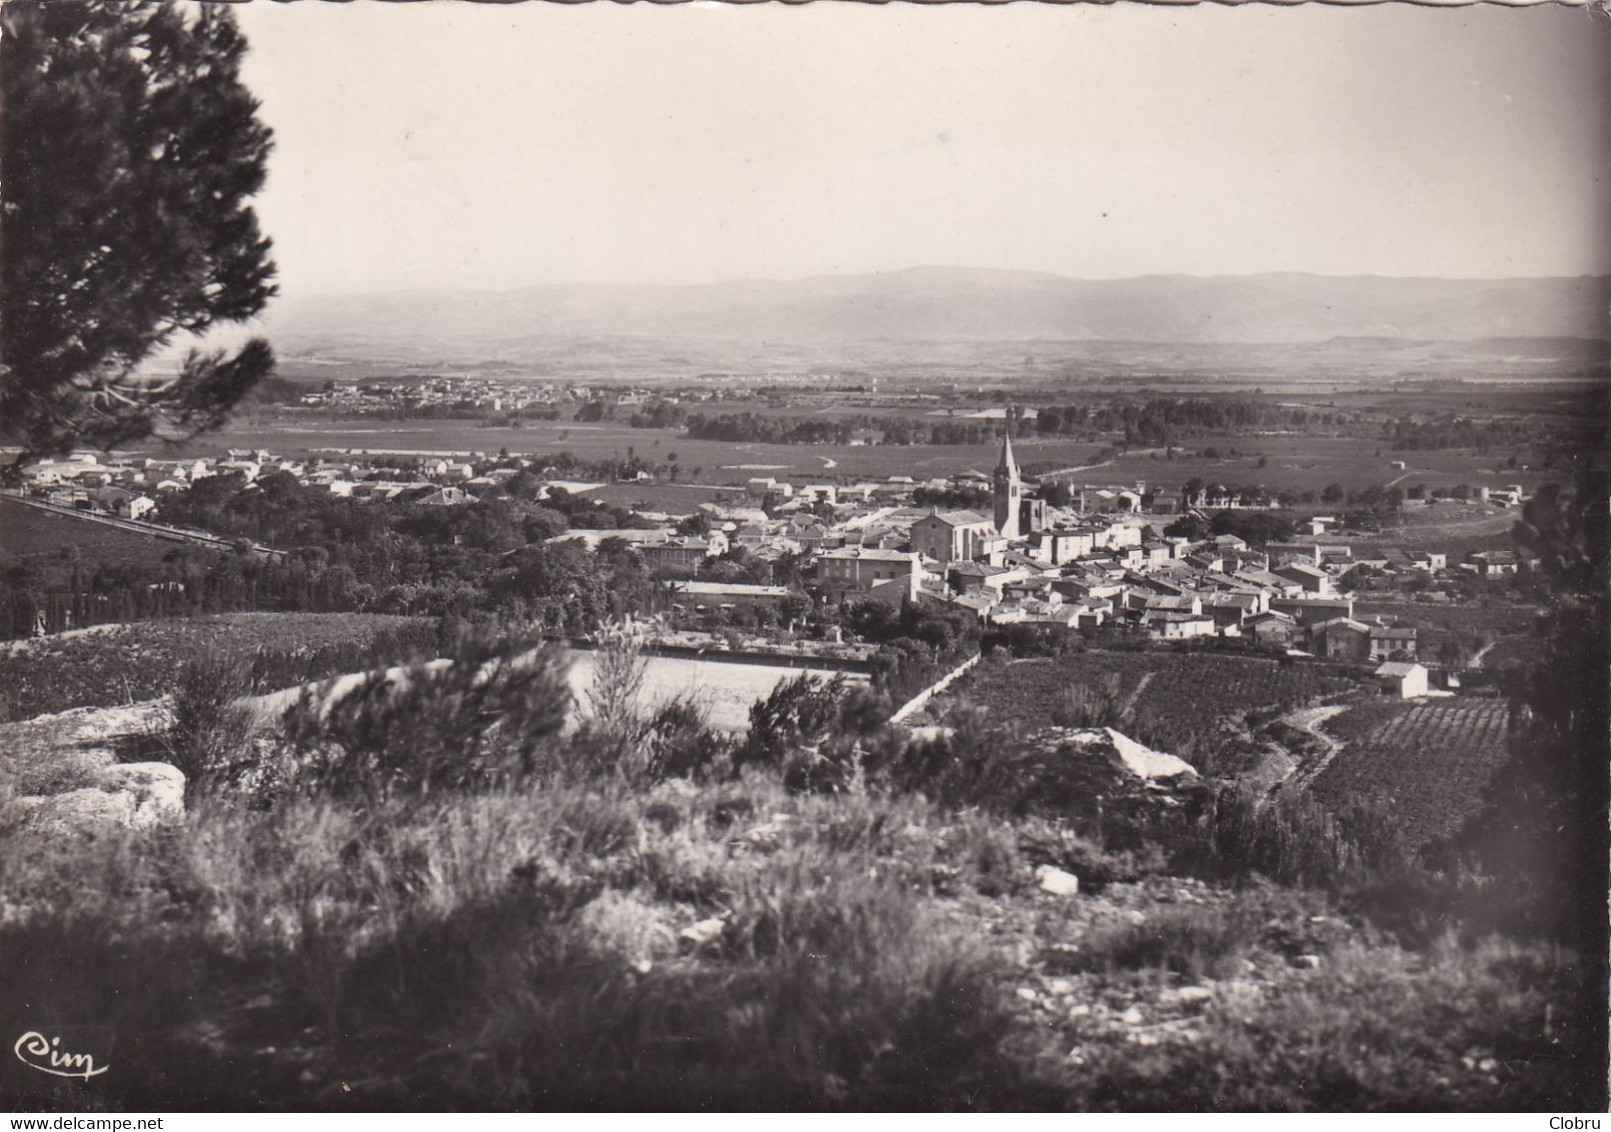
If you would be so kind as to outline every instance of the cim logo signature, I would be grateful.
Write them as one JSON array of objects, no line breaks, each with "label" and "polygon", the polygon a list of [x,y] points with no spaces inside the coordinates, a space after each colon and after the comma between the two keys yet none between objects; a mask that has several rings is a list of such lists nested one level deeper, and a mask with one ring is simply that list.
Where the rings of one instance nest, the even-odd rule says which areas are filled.
[{"label": "cim logo signature", "polygon": [[96,1066],[93,1056],[86,1053],[74,1053],[61,1049],[59,1036],[49,1038],[37,1031],[28,1031],[17,1040],[13,1048],[15,1056],[27,1066],[40,1072],[56,1076],[88,1080],[106,1072],[111,1066]]}]

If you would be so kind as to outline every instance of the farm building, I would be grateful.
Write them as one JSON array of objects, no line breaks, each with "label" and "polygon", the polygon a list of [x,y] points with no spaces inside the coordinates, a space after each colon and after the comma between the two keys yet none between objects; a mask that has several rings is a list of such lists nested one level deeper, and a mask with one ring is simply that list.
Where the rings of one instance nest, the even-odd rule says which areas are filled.
[{"label": "farm building", "polygon": [[1215,624],[1213,617],[1188,612],[1149,609],[1143,616],[1143,622],[1150,637],[1156,640],[1183,640],[1199,637],[1214,636]]},{"label": "farm building", "polygon": [[841,596],[848,591],[857,591],[875,596],[889,596],[885,588],[891,581],[915,594],[921,571],[919,556],[914,553],[853,547],[825,552],[816,560],[818,581],[832,594]]},{"label": "farm building", "polygon": [[746,483],[746,493],[751,499],[762,500],[769,495],[776,495],[785,499],[791,498],[794,492],[793,485],[787,482],[778,480],[772,477],[752,477]]},{"label": "farm building", "polygon": [[1243,625],[1243,630],[1261,643],[1290,645],[1299,637],[1300,629],[1294,618],[1279,612],[1269,611],[1247,618]]},{"label": "farm building", "polygon": [[947,580],[956,591],[967,593],[994,594],[998,596],[1008,584],[1027,580],[1030,571],[1022,568],[1011,568],[974,562],[952,564],[946,572]]},{"label": "farm building", "polygon": [[1180,492],[1171,490],[1159,490],[1152,494],[1148,500],[1148,512],[1155,514],[1174,514],[1183,510],[1184,504],[1183,496]]},{"label": "farm building", "polygon": [[1331,659],[1351,661],[1363,661],[1371,657],[1372,627],[1349,617],[1338,617],[1323,621],[1313,626],[1311,633],[1311,648],[1317,654]]},{"label": "farm building", "polygon": [[144,495],[134,495],[126,500],[120,501],[116,507],[117,514],[121,517],[133,520],[141,519],[155,510],[156,506],[155,501]]},{"label": "farm building", "polygon": [[154,502],[144,495],[118,487],[104,487],[94,493],[93,500],[100,510],[117,514],[124,518],[133,519],[140,518],[155,508]]},{"label": "farm building", "polygon": [[1212,594],[1202,600],[1201,611],[1214,619],[1215,623],[1221,630],[1241,626],[1244,621],[1260,612],[1264,595],[1258,594],[1221,592]]},{"label": "farm building", "polygon": [[1411,662],[1386,662],[1376,669],[1374,674],[1380,682],[1384,691],[1395,694],[1403,700],[1427,695],[1428,690],[1428,671],[1422,664]]},{"label": "farm building", "polygon": [[1306,592],[1321,596],[1328,596],[1334,592],[1332,577],[1324,571],[1306,563],[1294,561],[1277,567],[1274,572],[1278,576],[1303,587]]},{"label": "farm building", "polygon": [[792,596],[792,592],[787,587],[736,583],[684,581],[673,583],[673,593],[675,597],[692,601],[701,606],[715,606],[768,604],[774,605]]},{"label": "farm building", "polygon": [[1299,598],[1273,597],[1270,602],[1271,609],[1288,614],[1309,627],[1331,618],[1353,616],[1353,598],[1345,596],[1337,597],[1305,597]]},{"label": "farm building", "polygon": [[457,506],[469,502],[470,497],[460,488],[450,486],[437,489],[424,496],[417,501],[420,506]]},{"label": "farm building", "polygon": [[1483,577],[1496,577],[1518,573],[1520,565],[1520,559],[1514,551],[1503,550],[1476,552],[1469,554],[1462,568],[1475,572]]},{"label": "farm building", "polygon": [[646,569],[670,573],[696,573],[708,558],[719,556],[727,549],[727,542],[721,532],[713,531],[708,537],[682,536],[670,538],[663,542],[646,544],[639,547],[638,551]]},{"label": "farm building", "polygon": [[1370,628],[1370,659],[1384,661],[1393,659],[1412,660],[1416,657],[1418,632],[1411,627],[1377,625]]}]

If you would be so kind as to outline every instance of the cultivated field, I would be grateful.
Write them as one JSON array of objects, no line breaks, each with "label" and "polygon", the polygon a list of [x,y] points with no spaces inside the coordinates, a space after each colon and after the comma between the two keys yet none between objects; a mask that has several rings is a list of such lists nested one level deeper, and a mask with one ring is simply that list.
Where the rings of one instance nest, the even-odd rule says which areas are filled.
[{"label": "cultivated field", "polygon": [[[1383,517],[1380,532],[1361,534],[1347,533],[1346,540],[1361,546],[1444,552],[1452,565],[1470,551],[1512,547],[1511,533],[1521,514],[1515,509],[1473,502],[1440,501],[1424,507],[1410,506],[1393,515]],[[1492,483],[1491,477],[1483,482]]]},{"label": "cultivated field", "polygon": [[1274,711],[1354,688],[1354,681],[1317,665],[1204,653],[1121,652],[1089,651],[1056,657],[1013,660],[992,659],[976,667],[944,696],[945,705],[966,703],[984,708],[994,722],[1020,721],[1031,726],[1056,721],[1074,697],[1088,691],[1115,691],[1123,718],[1114,726],[1157,748],[1187,759],[1208,754],[1226,737],[1220,725],[1256,711]]},{"label": "cultivated field", "polygon": [[[1508,708],[1504,699],[1472,699],[1404,704],[1371,699],[1322,726],[1346,744],[1314,782],[1312,788],[1325,802],[1340,806],[1362,801],[1373,802],[1392,814],[1407,844],[1414,846],[1453,836],[1480,808],[1484,790],[1507,756]],[[1358,721],[1349,719],[1357,712],[1363,715]]]},{"label": "cultivated field", "polygon": [[366,665],[367,654],[379,643],[427,648],[434,643],[434,623],[427,619],[374,614],[333,613],[236,613],[201,617],[100,626],[81,632],[17,643],[0,649],[0,722],[83,707],[105,707],[151,700],[171,692],[178,673],[187,661],[214,653],[266,654],[271,665],[264,674],[285,686]]},{"label": "cultivated field", "polygon": [[159,562],[179,545],[174,542],[66,515],[49,513],[0,496],[0,562],[10,558],[26,560],[62,556],[76,551],[89,566],[104,561],[138,564]]}]

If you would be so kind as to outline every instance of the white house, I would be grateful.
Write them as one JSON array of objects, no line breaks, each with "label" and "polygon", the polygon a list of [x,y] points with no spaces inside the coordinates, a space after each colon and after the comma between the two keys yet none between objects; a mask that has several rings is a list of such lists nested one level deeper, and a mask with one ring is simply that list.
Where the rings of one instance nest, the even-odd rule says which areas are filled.
[{"label": "white house", "polygon": [[1428,671],[1422,664],[1411,662],[1390,662],[1380,665],[1374,673],[1386,691],[1396,694],[1402,699],[1409,699],[1427,695],[1428,690]]},{"label": "white house", "polygon": [[155,501],[143,494],[133,496],[117,504],[117,512],[120,517],[133,520],[142,519],[156,509]]}]

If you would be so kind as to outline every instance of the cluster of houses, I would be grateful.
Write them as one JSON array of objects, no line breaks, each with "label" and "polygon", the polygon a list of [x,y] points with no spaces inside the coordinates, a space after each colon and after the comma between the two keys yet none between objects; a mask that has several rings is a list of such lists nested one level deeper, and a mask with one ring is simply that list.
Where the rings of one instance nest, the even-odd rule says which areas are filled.
[{"label": "cluster of houses", "polygon": [[750,399],[755,393],[749,388],[659,390],[608,383],[588,385],[516,378],[475,377],[463,375],[391,381],[332,381],[297,398],[300,406],[354,413],[444,408],[511,413],[605,400],[617,408],[629,410],[662,401],[674,403]]},{"label": "cluster of houses", "polygon": [[240,473],[250,481],[285,467],[302,467],[294,462],[278,462],[266,452],[230,451],[226,458],[200,458],[177,460],[122,458],[103,463],[94,453],[76,453],[63,458],[38,461],[22,469],[23,483],[30,494],[62,505],[115,514],[128,519],[142,519],[156,509],[156,500],[162,493],[186,489],[200,479],[221,474]]},{"label": "cluster of houses", "polygon": [[[907,507],[874,514],[871,522],[843,523],[821,540],[815,556],[816,585],[830,601],[852,596],[968,609],[993,625],[1038,624],[1075,629],[1127,624],[1162,642],[1212,636],[1241,637],[1338,658],[1373,661],[1415,657],[1415,631],[1354,618],[1353,599],[1339,591],[1338,581],[1355,563],[1340,563],[1319,540],[1255,550],[1234,534],[1197,540],[1164,536],[1156,519],[1125,504],[1114,510],[1057,509],[1025,489],[1009,440],[1004,440],[992,481],[991,512]],[[1444,566],[1436,556],[1426,556],[1414,568],[1436,571]]]},{"label": "cluster of houses", "polygon": [[[1008,438],[990,478],[989,511],[912,505],[913,482],[900,476],[886,484],[796,486],[768,477],[749,481],[747,505],[703,504],[710,533],[683,537],[670,530],[568,533],[557,538],[594,545],[608,538],[627,538],[649,568],[695,579],[705,563],[739,546],[762,560],[787,554],[808,555],[813,588],[820,600],[867,599],[969,610],[990,625],[1047,625],[1069,629],[1125,627],[1161,642],[1213,637],[1243,638],[1294,653],[1377,667],[1378,673],[1404,695],[1424,694],[1428,672],[1417,660],[1417,630],[1359,614],[1343,580],[1353,570],[1428,577],[1450,570],[1446,555],[1427,551],[1355,549],[1329,532],[1334,522],[1323,517],[1308,524],[1308,536],[1255,549],[1234,534],[1195,539],[1165,536],[1156,512],[1138,510],[1139,491],[1089,492],[1084,506],[1054,507],[1025,487]],[[784,587],[689,581],[682,584],[684,595],[704,607],[790,597]],[[1521,563],[1513,551],[1474,552],[1456,567],[1488,577],[1516,570]]]},{"label": "cluster of houses", "polygon": [[575,393],[554,383],[507,379],[463,377],[438,377],[416,381],[374,382],[328,382],[324,388],[303,394],[299,399],[300,405],[355,412],[442,407],[468,407],[495,412],[511,412],[559,404]]},{"label": "cluster of houses", "polygon": [[[302,485],[362,501],[403,499],[428,506],[453,506],[473,501],[478,490],[495,489],[522,470],[519,466],[493,468],[479,474],[474,460],[484,460],[483,454],[467,453],[460,456],[424,456],[411,461],[408,471],[360,457],[344,456],[305,460],[283,458],[264,450],[230,449],[223,458],[203,457],[182,459],[124,458],[102,463],[94,454],[77,454],[61,459],[40,461],[23,469],[24,484],[30,494],[62,505],[116,514],[124,518],[139,519],[151,514],[162,493],[187,489],[201,478],[234,473],[250,485],[277,473],[290,475]],[[597,485],[561,484],[573,488]]]}]

